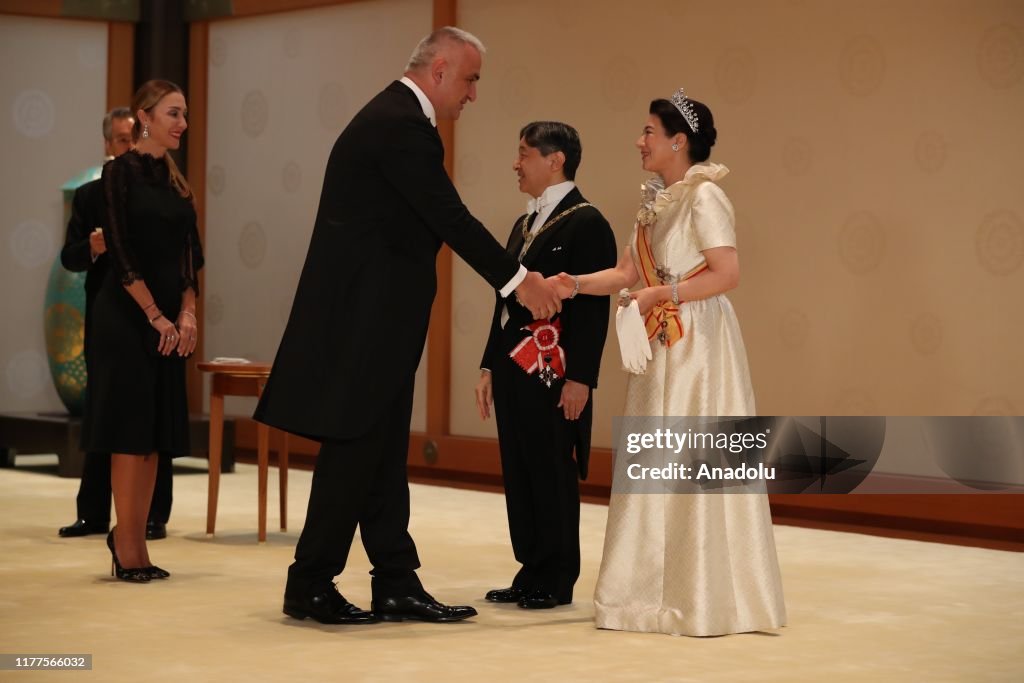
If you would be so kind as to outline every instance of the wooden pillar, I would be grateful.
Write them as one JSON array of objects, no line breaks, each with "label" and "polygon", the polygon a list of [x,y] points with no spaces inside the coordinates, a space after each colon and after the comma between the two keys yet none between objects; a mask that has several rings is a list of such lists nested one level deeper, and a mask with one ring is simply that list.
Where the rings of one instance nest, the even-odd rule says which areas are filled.
[{"label": "wooden pillar", "polygon": [[107,86],[106,107],[108,111],[116,107],[122,106],[126,107],[130,105],[134,89],[134,62],[135,28],[134,23],[113,21],[108,23]]},{"label": "wooden pillar", "polygon": [[[187,101],[190,125],[186,135],[188,149],[186,174],[192,189],[201,244],[206,244],[205,225],[205,208],[207,152],[209,21],[193,21],[189,27],[188,81]],[[196,367],[196,363],[204,357],[205,325],[204,321],[205,283],[204,272],[200,271],[197,305],[198,341],[196,349],[187,367],[188,398],[190,411],[194,413],[202,413],[203,397],[203,376]]]},{"label": "wooden pillar", "polygon": [[[444,244],[437,257],[437,292],[431,315],[431,321],[428,336],[427,371],[427,437],[432,439],[449,434],[450,426],[452,294],[452,251]],[[433,7],[433,29],[457,24],[457,0],[434,0]],[[454,121],[439,121],[438,130],[445,147],[445,168],[454,181],[454,161],[455,155],[454,132]]]}]

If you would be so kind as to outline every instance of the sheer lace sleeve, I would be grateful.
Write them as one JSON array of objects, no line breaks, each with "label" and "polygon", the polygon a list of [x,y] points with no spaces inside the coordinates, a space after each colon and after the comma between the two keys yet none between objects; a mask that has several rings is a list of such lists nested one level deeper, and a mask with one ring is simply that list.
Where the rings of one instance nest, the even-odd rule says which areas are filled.
[{"label": "sheer lace sleeve", "polygon": [[127,204],[129,191],[127,174],[130,172],[125,161],[114,159],[103,166],[102,179],[106,204],[107,219],[104,234],[105,241],[110,257],[110,264],[124,286],[128,286],[139,280],[144,279],[138,266],[139,262],[127,243]]},{"label": "sheer lace sleeve", "polygon": [[197,295],[199,292],[199,279],[198,274],[204,264],[204,257],[196,223],[194,219],[187,234],[185,247],[182,254],[182,265],[181,269],[182,283],[182,291],[191,288]]}]

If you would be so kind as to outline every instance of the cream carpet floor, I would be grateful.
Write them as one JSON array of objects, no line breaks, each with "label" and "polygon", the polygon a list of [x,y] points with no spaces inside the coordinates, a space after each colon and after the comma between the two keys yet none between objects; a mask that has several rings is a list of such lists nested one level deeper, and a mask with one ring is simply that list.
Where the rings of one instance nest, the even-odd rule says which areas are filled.
[{"label": "cream carpet floor", "polygon": [[[582,506],[583,569],[573,606],[538,613],[483,601],[487,589],[508,584],[515,568],[508,541],[503,498],[496,494],[417,485],[412,487],[412,531],[421,553],[423,585],[443,602],[474,605],[481,613],[474,621],[445,625],[406,623],[350,627],[293,621],[280,613],[285,573],[302,523],[311,473],[291,471],[289,532],[277,532],[276,470],[271,470],[268,543],[256,544],[256,468],[244,465],[222,479],[217,535],[205,536],[206,478],[205,461],[178,460],[169,539],[151,543],[152,560],[173,572],[171,580],[136,586],[112,580],[103,536],[60,540],[56,528],[73,520],[77,481],[55,477],[52,456],[19,457],[17,468],[0,471],[0,654],[92,653],[92,672],[0,671],[0,681],[724,681],[1024,681],[1024,554],[788,527],[776,527],[790,626],[775,632],[702,639],[602,631],[593,628],[592,593],[599,565],[606,507]],[[369,608],[369,565],[357,543],[339,587],[353,603]]]}]

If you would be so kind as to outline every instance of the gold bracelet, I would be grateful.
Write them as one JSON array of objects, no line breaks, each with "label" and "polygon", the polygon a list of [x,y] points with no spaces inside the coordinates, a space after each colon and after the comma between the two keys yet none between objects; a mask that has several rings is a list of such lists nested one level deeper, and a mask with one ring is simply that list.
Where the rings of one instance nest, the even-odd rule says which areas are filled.
[{"label": "gold bracelet", "polygon": [[197,319],[194,313],[193,312],[186,309],[185,309],[181,311],[183,312],[181,313],[186,314],[193,318],[193,320],[197,321]]}]

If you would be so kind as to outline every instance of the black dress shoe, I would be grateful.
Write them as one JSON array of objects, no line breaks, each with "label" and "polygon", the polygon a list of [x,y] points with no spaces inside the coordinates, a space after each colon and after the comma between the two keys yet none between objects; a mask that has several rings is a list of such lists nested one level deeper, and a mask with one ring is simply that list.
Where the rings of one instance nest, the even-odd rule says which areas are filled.
[{"label": "black dress shoe", "polygon": [[60,537],[79,537],[94,534],[106,534],[109,530],[109,523],[102,524],[94,524],[89,522],[84,519],[78,519],[71,525],[60,528],[58,532]]},{"label": "black dress shoe", "polygon": [[167,535],[166,529],[166,525],[163,523],[150,520],[151,521],[147,521],[146,530],[146,540],[156,540],[165,539]]},{"label": "black dress shoe", "polygon": [[505,603],[516,603],[525,596],[526,592],[521,589],[513,587],[505,588],[491,590],[486,593],[485,598],[488,602]]},{"label": "black dress shoe", "polygon": [[406,619],[440,623],[460,621],[477,615],[477,611],[471,606],[449,606],[438,602],[425,592],[418,596],[411,596],[380,598],[374,598],[371,607],[374,613],[381,619],[385,621],[402,621]]},{"label": "black dress shoe", "polygon": [[345,599],[333,584],[328,588],[303,598],[294,598],[286,595],[284,600],[283,611],[286,615],[302,620],[308,617],[324,624],[368,624],[375,623],[379,620],[373,613],[360,609]]},{"label": "black dress shoe", "polygon": [[572,599],[560,599],[548,593],[541,591],[533,591],[520,598],[518,602],[518,607],[526,609],[550,609],[562,605],[571,604]]}]

